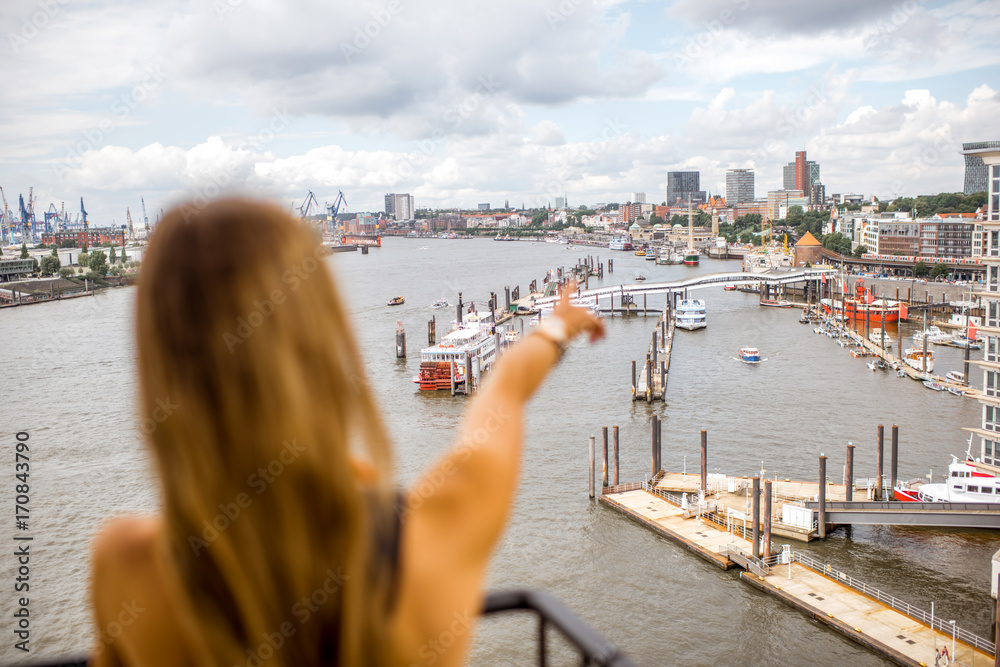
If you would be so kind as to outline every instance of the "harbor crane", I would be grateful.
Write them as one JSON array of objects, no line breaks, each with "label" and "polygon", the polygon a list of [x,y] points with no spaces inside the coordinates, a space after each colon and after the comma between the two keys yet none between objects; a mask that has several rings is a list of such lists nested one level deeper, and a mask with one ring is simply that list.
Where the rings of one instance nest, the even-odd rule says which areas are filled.
[{"label": "harbor crane", "polygon": [[150,227],[145,205],[144,198],[141,198],[142,207],[144,224],[146,236],[147,238],[149,234]]},{"label": "harbor crane", "polygon": [[89,227],[87,220],[87,212],[84,207],[84,202],[81,196],[80,203],[80,210],[82,217],[83,228],[85,232],[88,231]]},{"label": "harbor crane", "polygon": [[134,226],[129,207],[127,207],[126,212],[128,233],[130,238],[134,238]]},{"label": "harbor crane", "polygon": [[[4,192],[0,186],[0,198],[2,198],[3,206],[2,217],[3,225],[0,229],[0,241],[6,239],[13,243],[13,231],[11,223],[10,212]],[[7,233],[6,238],[3,234],[3,227],[6,227]]]},{"label": "harbor crane", "polygon": [[[336,228],[339,229],[339,224],[337,220],[337,216],[342,203],[345,209],[347,208],[347,203],[343,192],[340,190],[334,204],[326,206],[331,219]],[[329,225],[327,225],[327,233],[330,233]]]},{"label": "harbor crane", "polygon": [[307,218],[312,205],[314,204],[318,207],[319,205],[314,193],[310,190],[304,203],[299,208],[301,221],[305,221]]},{"label": "harbor crane", "polygon": [[[19,194],[19,210],[21,217],[21,225],[22,241],[33,240],[32,233],[32,217],[29,213],[25,205],[23,195]],[[29,201],[31,196],[29,193]]]}]

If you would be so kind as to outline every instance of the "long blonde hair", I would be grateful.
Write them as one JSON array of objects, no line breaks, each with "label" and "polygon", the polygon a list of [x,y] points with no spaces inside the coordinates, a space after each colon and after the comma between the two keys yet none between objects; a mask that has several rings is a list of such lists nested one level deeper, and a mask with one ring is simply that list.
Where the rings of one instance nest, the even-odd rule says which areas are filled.
[{"label": "long blonde hair", "polygon": [[[231,197],[200,207],[185,204],[170,211],[158,225],[144,261],[138,296],[137,321],[142,423],[159,467],[166,529],[163,558],[184,634],[196,665],[359,665],[385,662],[391,572],[380,565],[373,530],[391,509],[388,474],[390,453],[388,439],[366,383],[360,356],[315,234],[274,205]],[[359,480],[351,464],[352,453],[371,462],[377,473],[373,494]]]}]

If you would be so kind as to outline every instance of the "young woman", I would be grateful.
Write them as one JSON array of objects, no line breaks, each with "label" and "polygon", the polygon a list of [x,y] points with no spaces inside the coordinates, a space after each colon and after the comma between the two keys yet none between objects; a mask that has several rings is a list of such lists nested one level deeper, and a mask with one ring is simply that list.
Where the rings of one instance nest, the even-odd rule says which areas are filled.
[{"label": "young woman", "polygon": [[454,448],[404,495],[392,490],[389,440],[369,391],[349,323],[313,235],[275,205],[230,198],[199,208],[184,205],[171,211],[158,226],[144,262],[138,297],[137,328],[141,416],[161,481],[162,512],[156,517],[123,519],[109,523],[96,538],[93,557],[93,601],[99,638],[92,660],[94,665],[298,666],[399,664],[462,665],[481,606],[484,570],[506,520],[517,487],[524,407],[572,338],[586,331],[593,341],[603,335],[602,324],[584,309],[570,306],[567,293],[541,329],[507,351],[468,409]]}]

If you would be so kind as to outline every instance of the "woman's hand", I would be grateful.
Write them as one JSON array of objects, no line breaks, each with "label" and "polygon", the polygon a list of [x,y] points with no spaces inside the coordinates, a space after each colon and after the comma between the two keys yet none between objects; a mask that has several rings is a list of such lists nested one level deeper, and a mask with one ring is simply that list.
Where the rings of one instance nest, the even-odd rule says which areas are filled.
[{"label": "woman's hand", "polygon": [[571,281],[562,290],[560,300],[554,308],[553,314],[559,317],[565,322],[570,342],[580,333],[589,332],[591,343],[604,337],[604,329],[602,321],[586,308],[574,306],[570,303],[570,296],[577,291],[577,281]]}]

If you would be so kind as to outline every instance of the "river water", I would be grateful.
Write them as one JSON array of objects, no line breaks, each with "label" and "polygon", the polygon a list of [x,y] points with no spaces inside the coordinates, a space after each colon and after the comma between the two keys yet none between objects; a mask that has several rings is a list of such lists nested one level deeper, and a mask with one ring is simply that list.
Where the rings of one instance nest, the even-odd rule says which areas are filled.
[{"label": "river water", "polygon": [[[827,338],[798,323],[796,310],[759,308],[756,296],[713,288],[697,293],[708,302],[708,329],[676,334],[666,404],[630,401],[630,360],[643,358],[655,319],[606,319],[607,339],[596,345],[576,343],[528,408],[523,476],[513,517],[491,567],[489,588],[540,588],[554,594],[640,664],[887,664],[875,655],[606,508],[587,497],[587,438],[605,425],[620,424],[622,482],[640,480],[649,472],[649,418],[656,412],[664,422],[663,461],[667,470],[697,469],[699,430],[708,429],[710,471],[731,474],[816,479],[819,453],[827,454],[831,479],[840,480],[848,440],[856,445],[856,477],[874,475],[876,424],[900,425],[900,477],[940,476],[952,456],[967,448],[961,427],[979,425],[981,407],[974,401],[927,390],[918,383],[871,370]],[[0,498],[13,505],[14,433],[27,430],[31,437],[32,659],[85,651],[89,645],[87,590],[89,542],[103,520],[112,515],[156,511],[156,490],[136,419],[133,326],[134,288],[121,288],[92,297],[0,311],[3,380],[0,386],[0,440],[10,468],[0,476]],[[454,312],[428,308],[439,297],[485,305],[490,291],[521,285],[589,254],[605,261],[610,250],[540,243],[388,238],[369,254],[335,254],[328,260],[350,307],[371,380],[395,441],[398,479],[405,486],[448,448],[466,403],[464,398],[417,392],[413,383],[429,317],[437,313],[439,336]],[[1000,544],[992,532],[890,527],[839,529],[825,543],[793,544],[884,590],[925,608],[986,637],[991,635],[990,557]],[[481,622],[471,662],[484,665],[531,663],[535,637],[535,622],[511,615]],[[739,262],[703,261],[701,267],[657,266],[629,253],[615,252],[615,270],[590,287],[632,282],[640,272],[655,281],[740,268]],[[23,660],[12,639],[14,561],[8,548],[2,558],[1,662]],[[961,369],[961,351],[936,347],[937,373]],[[397,319],[407,327],[409,358],[395,360],[394,339]],[[750,367],[735,360],[738,347],[758,346],[766,362]],[[387,298],[405,295],[403,307],[386,308]],[[1,538],[12,544],[14,518]],[[662,307],[663,297],[650,297],[649,307]],[[918,327],[903,324],[906,337]]]}]

